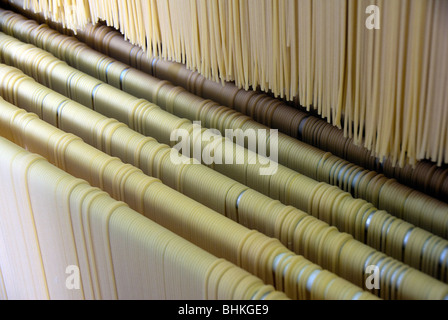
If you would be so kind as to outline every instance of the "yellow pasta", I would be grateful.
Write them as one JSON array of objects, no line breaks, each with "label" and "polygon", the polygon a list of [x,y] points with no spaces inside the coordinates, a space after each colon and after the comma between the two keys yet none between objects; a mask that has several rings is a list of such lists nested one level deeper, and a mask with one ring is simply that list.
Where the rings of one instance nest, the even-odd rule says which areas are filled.
[{"label": "yellow pasta", "polygon": [[[55,252],[46,250],[53,239],[54,224],[39,224],[39,213],[48,199],[35,198],[34,232],[44,232],[34,257],[44,265],[65,251],[75,254],[84,275],[81,299],[115,299],[125,297],[161,298],[264,299],[299,299],[369,299],[374,297],[358,288],[367,286],[366,271],[373,265],[378,266],[381,290],[369,290],[383,299],[439,299],[448,297],[446,286],[448,266],[447,240],[418,227],[446,237],[447,205],[387,178],[380,172],[390,173],[396,164],[412,163],[427,156],[442,163],[444,123],[425,117],[420,108],[424,94],[416,94],[423,71],[415,69],[397,83],[393,77],[409,67],[399,64],[405,57],[411,66],[425,57],[441,60],[441,50],[432,42],[423,50],[419,45],[424,29],[429,30],[441,24],[437,13],[446,7],[435,0],[429,6],[412,2],[406,5],[417,22],[409,31],[414,40],[394,46],[404,34],[396,28],[407,27],[399,2],[390,5],[378,0],[378,7],[390,9],[383,17],[385,26],[378,31],[356,30],[365,23],[359,16],[366,1],[359,0],[355,6],[343,0],[334,3],[295,1],[184,1],[119,1],[115,3],[66,1],[51,2],[19,1],[24,7],[44,11],[47,19],[64,22],[58,30],[71,34],[66,28],[76,28],[78,38],[126,62],[122,63],[46,26],[0,9],[1,30],[31,44],[25,44],[0,32],[0,61],[18,68],[59,95],[12,68],[0,65],[0,92],[5,99],[36,114],[49,124],[2,101],[1,135],[43,156],[60,168],[99,187],[91,190],[77,178],[69,185],[59,182],[51,188],[36,187],[33,192],[52,192],[57,209],[76,212],[76,217],[53,215],[52,223],[66,224],[61,218],[72,220],[64,232],[75,238],[64,238]],[[262,131],[270,128],[264,125],[282,125],[291,137],[278,134],[279,157],[275,175],[261,175],[263,152],[272,153],[277,134],[270,132],[258,137],[255,144],[247,137],[226,143],[225,130]],[[294,139],[303,136],[313,144],[330,146],[340,144],[344,154],[364,153],[350,142],[363,143],[376,156],[364,160],[380,169],[379,174]],[[324,122],[300,113],[290,113],[282,102],[248,90],[252,86],[315,110],[331,124],[341,127],[350,139],[341,140]],[[130,274],[125,263],[146,246],[157,248],[168,239],[163,256],[149,257],[152,267],[170,281],[152,281],[146,265],[137,264]],[[167,234],[152,239],[145,232],[147,217],[196,244],[200,249]],[[443,188],[444,176],[432,165],[429,177],[417,174],[426,188]],[[9,297],[12,265],[0,265],[0,297]],[[42,277],[40,297],[52,298],[67,293],[56,284]],[[112,217],[120,217],[115,230],[133,227],[133,240],[123,243],[108,228]],[[87,22],[103,20],[124,32],[128,45],[107,28],[87,26]],[[178,152],[170,135],[177,131],[188,134],[187,147]],[[179,61],[202,74],[190,72],[178,65],[144,55],[145,50],[166,60]],[[441,82],[433,86],[433,104],[442,105]],[[428,84],[442,74],[431,64],[427,72]],[[158,80],[125,64],[168,78]],[[30,211],[26,204],[16,203],[20,215]],[[441,132],[429,148],[427,140],[436,130]],[[205,250],[229,261],[206,258]],[[225,100],[234,110],[206,98]],[[134,216],[125,204],[148,217]],[[46,266],[53,273],[61,272],[55,264]],[[134,292],[128,290],[127,281],[139,288]],[[34,179],[27,186],[19,185],[18,191],[34,186]],[[425,23],[424,17],[434,17],[433,24]],[[223,83],[234,79],[236,88]],[[442,109],[432,114],[443,119]],[[169,83],[183,82],[184,89]],[[144,281],[137,280],[142,273],[147,275]],[[395,127],[403,127],[402,137]],[[387,38],[385,28],[393,30]],[[111,200],[103,191],[120,201]],[[180,162],[173,163],[173,154]],[[360,80],[364,71],[367,79]]]}]

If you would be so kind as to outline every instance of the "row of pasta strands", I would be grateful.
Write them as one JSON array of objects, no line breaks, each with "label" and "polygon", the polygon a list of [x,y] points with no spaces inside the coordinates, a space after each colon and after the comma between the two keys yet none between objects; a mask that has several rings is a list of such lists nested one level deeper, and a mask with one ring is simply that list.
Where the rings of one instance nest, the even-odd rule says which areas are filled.
[{"label": "row of pasta strands", "polygon": [[[445,298],[448,286],[404,264],[353,239],[350,235],[338,232],[335,228],[293,207],[286,206],[224,176],[203,165],[196,164],[190,159],[186,159],[182,165],[173,165],[169,155],[172,151],[167,145],[162,145],[153,139],[140,135],[117,121],[103,116],[44,87],[14,68],[2,66],[1,70],[2,96],[20,106],[27,108],[51,124],[47,124],[28,114],[23,119],[17,115],[26,113],[10,105],[4,106],[2,122],[3,135],[45,156],[52,162],[64,169],[90,181],[94,185],[107,191],[118,200],[126,201],[134,209],[147,215],[145,201],[156,201],[174,207],[182,219],[200,219],[197,203],[193,212],[171,194],[175,191],[165,187],[164,192],[157,193],[159,200],[149,195],[147,190],[152,184],[146,181],[148,177],[135,168],[122,163],[114,169],[120,160],[108,157],[92,147],[89,153],[86,145],[74,137],[57,130],[52,124],[75,134],[96,147],[140,167],[146,173],[159,178],[166,184],[220,212],[222,221],[209,222],[213,225],[205,225],[201,231],[192,228],[192,221],[174,223],[174,218],[159,214],[152,218],[192,241],[206,230],[214,235],[216,231],[212,226],[220,230],[222,237],[231,243],[222,244],[208,240],[205,249],[220,251],[230,247],[236,232],[226,230],[225,216],[281,240],[286,246],[360,286],[364,284],[366,267],[371,264],[379,266],[385,290],[377,292],[383,298]],[[410,262],[419,260],[410,256],[419,255],[422,245],[433,246],[425,240],[427,232],[409,225],[411,233],[405,235],[409,246],[406,255]],[[260,268],[257,272],[263,272],[259,255],[266,250],[266,245],[261,247],[253,261]],[[401,225],[408,225],[402,221],[396,221],[391,226],[396,238]],[[384,213],[370,222],[369,230],[380,220],[391,216]],[[84,146],[84,150],[69,151],[72,144]],[[363,207],[369,214],[376,211],[370,204]],[[431,235],[432,242],[441,242],[440,238]],[[435,268],[438,263],[433,264],[423,258],[428,266]],[[420,250],[414,250],[415,241],[419,242]],[[420,289],[425,285],[431,294]],[[366,229],[357,229],[358,233],[363,234]],[[163,223],[161,219],[173,219]],[[32,126],[35,122],[39,129]]]},{"label": "row of pasta strands", "polygon": [[383,173],[387,177],[396,179],[401,183],[422,191],[443,201],[448,198],[448,168],[426,161],[419,161],[414,166],[407,164],[401,167],[395,164],[388,158],[382,161],[372,155],[371,151],[360,145],[355,144],[352,138],[345,137],[343,131],[316,116],[291,106],[287,103],[269,96],[265,93],[240,89],[230,82],[220,83],[207,79],[196,71],[189,70],[182,64],[148,56],[142,49],[127,42],[119,32],[103,25],[94,26],[89,24],[86,29],[78,32],[76,37],[93,48],[120,61],[145,72],[157,78],[166,80],[191,92],[206,99],[210,99],[251,117],[258,122],[270,127],[277,128],[281,132],[345,159],[367,169]]},{"label": "row of pasta strands", "polygon": [[[315,116],[290,106],[286,103],[262,93],[240,89],[227,81],[224,86],[219,83],[207,79],[196,72],[186,69],[184,65],[157,58],[148,58],[141,49],[137,50],[135,46],[130,46],[119,33],[104,26],[95,27],[91,26],[86,31],[77,35],[92,47],[123,62],[148,73],[157,78],[167,80],[176,85],[181,86],[189,91],[206,99],[210,99],[251,117],[258,122],[270,127],[277,128],[281,132],[347,160],[367,169],[383,173],[387,177],[396,179],[401,183],[422,191],[443,201],[448,198],[448,167],[425,161],[419,161],[414,166],[407,164],[402,167],[393,164],[390,158],[378,160],[368,149],[354,143],[352,138],[345,137],[342,130]],[[101,43],[98,39],[111,42],[105,44]],[[112,35],[104,34],[108,30]]]},{"label": "row of pasta strands", "polygon": [[[95,265],[99,273],[117,268],[117,277],[126,290],[133,291],[126,278],[131,278],[130,285],[138,281],[138,274],[130,276],[132,269],[126,270],[126,264],[136,264],[140,274],[144,272],[144,281],[136,287],[147,291],[146,295],[158,293],[152,285],[146,288],[147,282],[153,281],[157,274],[151,274],[152,269],[147,262],[162,263],[156,269],[179,268],[177,276],[167,280],[169,286],[176,291],[182,282],[178,279],[191,268],[196,276],[205,278],[210,295],[205,297],[203,291],[197,292],[198,296],[190,295],[188,283],[195,280],[185,276],[186,286],[177,293],[178,298],[239,298],[232,290],[239,288],[245,298],[262,297],[251,285],[242,279],[241,275],[257,274],[271,287],[262,289],[262,281],[258,279],[259,289],[277,298],[286,298],[283,294],[274,291],[273,285],[293,299],[376,299],[373,295],[300,256],[296,255],[285,247],[277,240],[245,227],[206,207],[161,183],[158,179],[143,174],[139,169],[86,144],[79,137],[64,132],[40,119],[35,115],[2,101],[2,135],[32,152],[37,151],[66,172],[89,182],[105,191],[117,200],[126,202],[129,206],[155,222],[183,237],[183,242],[176,243],[158,232],[154,233],[144,229],[147,219],[142,219],[133,212],[134,217],[123,217],[118,223],[124,230],[108,231],[104,222],[116,219],[104,208],[123,207],[124,203],[108,205],[109,198],[96,204],[92,204],[92,198],[97,198],[99,190],[94,188],[96,194],[90,196],[71,190],[70,186],[58,181],[70,182],[69,178],[48,176],[41,170],[37,174],[44,180],[34,191],[39,199],[47,198],[37,191],[49,188],[48,194],[59,188],[74,196],[73,203],[81,208],[96,207],[99,222],[87,216],[88,212],[81,211],[82,216],[71,219],[78,229],[80,223],[86,227],[85,234],[90,234],[93,239],[85,239],[90,242],[76,247],[91,249],[87,256],[79,257],[79,264]],[[219,269],[219,264],[223,262],[223,269],[235,268],[226,276],[217,272],[216,279],[224,282],[223,293],[213,286],[213,281],[207,278],[211,273],[198,266],[203,260],[201,255],[211,256],[196,248],[200,254],[186,250],[189,244],[188,240],[217,257],[234,263],[248,271],[243,271],[230,263],[208,259]],[[106,266],[100,264],[111,262],[109,244],[103,242],[116,234],[120,261]],[[107,298],[113,295],[113,284],[99,279],[94,279],[98,286],[105,289],[103,297],[96,288],[94,298]],[[57,269],[57,274],[61,272],[60,266],[50,263],[57,258],[45,257],[44,264]],[[48,200],[58,204],[67,200],[56,192]],[[173,245],[172,260],[163,260],[163,252],[169,255],[169,249],[164,250],[164,245]],[[15,191],[26,195],[26,177]],[[148,253],[143,254],[144,259],[138,254],[147,249],[156,250],[156,255],[147,257]],[[51,228],[60,221],[55,216],[51,222],[42,228]],[[16,165],[18,174],[27,174],[24,166]],[[67,250],[63,245],[60,251],[50,253],[56,255],[63,255]],[[10,165],[2,165],[5,176],[9,175]],[[121,241],[123,235],[136,241],[128,243]],[[46,211],[50,206],[46,199],[41,202]],[[145,298],[145,294],[137,291],[133,297]],[[144,243],[145,237],[154,239],[155,243]],[[50,233],[47,240],[54,243],[54,234]],[[16,212],[27,213],[26,208],[17,208]],[[239,282],[229,281],[226,277],[239,278]],[[60,224],[69,229],[70,225],[67,221]],[[204,283],[198,283],[197,288],[204,289]],[[29,205],[28,201],[22,201],[18,205]],[[62,218],[67,218],[60,212],[55,212]],[[177,295],[170,291],[171,299]],[[441,290],[434,297],[440,298]],[[61,205],[61,211],[68,208]],[[428,287],[429,293],[435,289]],[[14,146],[15,150],[24,150]],[[80,179],[73,179],[79,184]],[[59,233],[64,238],[66,233]],[[126,271],[128,275],[120,275]],[[54,228],[60,232],[60,227]]]},{"label": "row of pasta strands", "polygon": [[[224,136],[226,129],[242,129],[267,130],[269,128],[236,111],[220,105],[209,100],[203,99],[164,80],[160,80],[93,50],[72,38],[57,33],[56,31],[32,21],[24,19],[19,15],[3,11],[1,25],[6,26],[5,31],[24,41],[45,49],[74,67],[127,92],[150,101],[179,117],[201,121],[202,126],[219,129]],[[383,175],[365,169],[286,135],[278,133],[278,162],[313,179],[335,185],[359,198],[363,198],[386,211],[445,238],[448,236],[448,225],[445,221],[448,214],[448,204],[444,203],[401,184],[394,179],[389,179]],[[368,186],[376,185],[373,190]],[[441,178],[441,183],[448,180]],[[91,99],[87,94],[85,99]],[[276,112],[271,108],[271,114]]]},{"label": "row of pasta strands", "polygon": [[[59,34],[45,26],[29,27],[37,32],[31,32],[25,28],[14,28],[20,22],[10,23],[10,31],[16,30],[14,35],[41,46],[80,69],[108,82],[110,84],[153,101],[167,110],[179,116],[201,121],[205,126],[216,127],[222,132],[229,128],[238,129],[269,129],[258,124],[246,116],[198,97],[166,82],[159,80],[137,70],[131,68],[93,50],[71,38]],[[446,238],[447,234],[447,224],[448,208],[446,204],[400,184],[393,179],[389,179],[380,174],[366,170],[349,162],[284,135],[279,134],[279,162],[314,179],[336,185],[358,197],[366,199],[374,205],[429,231]],[[85,99],[82,103],[90,104],[90,94],[86,93],[84,98],[78,95],[80,99]],[[60,92],[64,92],[65,88],[54,88]],[[265,192],[266,188],[261,186],[260,192]],[[170,143],[166,137],[161,142]],[[46,32],[49,39],[44,41]],[[34,76],[39,79],[38,71]],[[45,82],[45,78],[39,80]]]},{"label": "row of pasta strands", "polygon": [[368,149],[354,143],[352,138],[346,138],[343,131],[321,119],[289,105],[281,100],[273,98],[264,93],[240,89],[231,82],[225,82],[221,84],[206,78],[199,73],[188,69],[182,64],[150,56],[141,48],[132,44],[124,39],[121,33],[102,24],[98,25],[87,24],[84,29],[78,30],[75,35],[72,30],[64,28],[62,24],[47,20],[42,13],[36,14],[29,10],[24,10],[20,2],[14,4],[14,9],[39,22],[48,24],[62,33],[73,35],[93,48],[107,55],[133,67],[152,75],[157,78],[166,80],[206,99],[210,99],[244,114],[249,115],[262,124],[279,129],[279,131],[327,151],[367,169],[383,173],[390,178],[395,178],[400,182],[413,188],[418,189],[443,201],[448,198],[448,168],[425,161],[419,161],[414,166],[407,164],[403,167],[397,166],[388,158],[383,161],[378,161]]},{"label": "row of pasta strands", "polygon": [[[294,206],[338,227],[342,231],[352,233],[357,239],[420,269],[422,263],[419,259],[414,261],[406,259],[402,247],[407,248],[421,256],[430,255],[434,264],[439,266],[436,271],[426,271],[443,279],[446,273],[437,271],[447,269],[446,241],[408,223],[402,224],[403,220],[391,216],[385,212],[376,210],[372,205],[364,200],[351,198],[350,194],[335,187],[318,182],[280,165],[274,175],[260,175],[259,170],[263,165],[259,162],[251,165],[248,160],[260,160],[253,152],[235,144],[222,143],[223,156],[230,153],[235,156],[242,153],[246,162],[240,166],[235,162],[210,165],[213,169],[286,204]],[[46,52],[30,45],[26,45],[15,39],[8,36],[1,36],[5,40],[1,55],[11,64],[18,65],[26,72],[29,67],[28,73],[33,74],[54,89],[110,117],[120,120],[141,133],[149,135],[166,144],[170,144],[171,131],[181,128],[191,133],[195,126],[185,119],[181,119],[144,100],[139,99],[112,87],[73,68],[69,67]],[[215,133],[208,133],[216,138],[202,141],[201,151],[206,150],[209,145],[223,138]],[[427,204],[418,197],[411,197],[405,204],[422,207]],[[33,65],[20,61],[21,57],[29,59],[33,50],[42,60],[33,59]],[[389,233],[392,222],[400,224],[400,233]],[[409,239],[420,238],[417,234],[422,234],[420,243],[415,249]],[[440,215],[438,227],[447,225],[446,216]],[[44,67],[49,63],[54,63],[47,71],[37,72],[38,66]],[[376,187],[370,186],[377,195],[380,188],[376,178]],[[438,250],[421,250],[429,245],[435,246]],[[400,234],[400,241],[386,240]],[[388,194],[392,202],[396,202],[396,194]],[[113,82],[112,74],[108,73],[109,80]],[[413,220],[408,216],[404,216],[405,220]],[[19,47],[25,50],[21,55]],[[403,212],[408,215],[406,206]],[[195,144],[192,140],[191,147]],[[194,134],[190,138],[195,139]],[[109,71],[114,69],[110,66]]]},{"label": "row of pasta strands", "polygon": [[[190,69],[200,72],[204,77],[218,81],[234,81],[238,88],[259,88],[291,101],[295,96],[301,105],[314,110],[334,125],[344,127],[345,134],[365,146],[381,159],[386,156],[402,165],[424,159],[429,159],[440,164],[447,163],[447,101],[444,96],[444,89],[447,85],[444,75],[448,69],[445,58],[448,52],[448,45],[444,39],[445,22],[448,6],[445,0],[399,0],[395,1],[345,0],[326,1],[290,0],[271,0],[253,1],[249,0],[209,1],[192,0],[144,1],[122,0],[112,3],[96,0],[74,1],[12,1],[20,4],[29,11],[41,12],[43,16],[74,30],[84,29],[87,22],[96,23],[99,19],[120,30],[124,38],[146,50],[148,54],[183,63]],[[366,25],[373,4],[375,11],[375,20],[378,24],[373,30]]]},{"label": "row of pasta strands", "polygon": [[[260,279],[224,259],[220,259],[131,209],[123,202],[114,200],[106,193],[54,166],[41,156],[29,152],[0,136],[0,147],[2,151],[0,158],[1,195],[0,200],[1,215],[0,232],[2,236],[0,260],[0,298],[6,299],[209,299],[288,299],[284,292],[275,290],[272,285],[267,285]],[[78,267],[80,285],[74,290],[66,282],[68,267]],[[325,281],[332,277],[325,271],[321,271]],[[19,117],[24,113],[14,112]],[[360,294],[363,298],[369,295]]]},{"label": "row of pasta strands", "polygon": [[[277,172],[273,176],[259,174],[261,163],[252,164],[247,160],[258,159],[254,153],[235,144],[222,143],[222,157],[230,153],[235,157],[242,152],[245,163],[239,166],[234,160],[229,164],[223,160],[221,164],[210,164],[213,169],[285,203],[292,205],[336,226],[342,231],[350,232],[358,239],[420,269],[422,262],[418,259],[413,262],[404,257],[402,247],[407,248],[413,252],[419,252],[419,257],[430,254],[431,260],[443,270],[446,268],[446,240],[431,241],[438,238],[408,223],[401,224],[402,220],[391,216],[383,211],[378,211],[369,203],[364,200],[351,198],[350,194],[339,189],[313,180],[282,166],[278,166]],[[46,52],[6,36],[12,44],[35,51],[42,59],[41,65],[56,62],[66,70],[55,67],[50,69],[55,77],[43,75],[46,73],[28,70],[28,74],[35,74],[37,78],[48,78],[50,86],[104,114],[126,123],[136,130],[153,137],[162,142],[169,144],[172,131],[181,128],[191,133],[195,127],[185,119],[180,119],[154,105],[129,95],[81,72],[69,67]],[[2,53],[12,52],[14,61],[4,57],[11,63],[21,66],[25,72],[28,68],[19,61],[21,56],[16,46],[5,44]],[[215,133],[209,133],[215,139],[206,139],[201,145],[201,151],[207,150],[209,144],[213,144],[223,138]],[[410,249],[413,245],[408,243],[408,239],[414,239],[414,234],[421,234],[424,241],[414,248]],[[389,227],[393,222],[401,225],[399,233],[388,233]],[[437,268],[428,273],[444,278],[446,274]],[[426,248],[429,242],[439,250],[422,250],[422,246]],[[396,234],[400,234],[400,241],[390,241]],[[23,57],[31,58],[30,52],[24,51]],[[440,220],[441,225],[446,225],[445,220]],[[33,59],[33,70],[37,60]],[[419,198],[411,198],[418,203]],[[194,134],[189,137],[195,139]],[[391,193],[392,200],[395,195]],[[190,145],[194,146],[195,140]],[[378,188],[373,192],[378,192]]]}]

